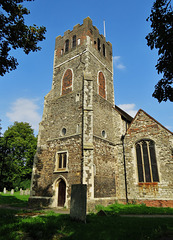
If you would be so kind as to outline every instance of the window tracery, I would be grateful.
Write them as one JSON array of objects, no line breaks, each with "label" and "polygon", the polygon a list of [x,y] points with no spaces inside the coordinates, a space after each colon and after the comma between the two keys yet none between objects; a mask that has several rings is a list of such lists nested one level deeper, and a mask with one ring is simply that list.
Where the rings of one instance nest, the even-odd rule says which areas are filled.
[{"label": "window tracery", "polygon": [[155,150],[155,145],[153,141],[151,140],[142,140],[136,143],[136,145],[137,167],[138,165],[138,176],[139,182],[159,182],[159,180],[157,164]]}]

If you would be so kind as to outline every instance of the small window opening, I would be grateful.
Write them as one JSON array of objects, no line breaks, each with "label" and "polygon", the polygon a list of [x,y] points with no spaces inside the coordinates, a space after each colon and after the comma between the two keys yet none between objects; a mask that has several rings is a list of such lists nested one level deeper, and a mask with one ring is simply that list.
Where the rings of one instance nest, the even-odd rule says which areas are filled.
[{"label": "small window opening", "polygon": [[94,45],[96,45],[96,41],[94,41]]},{"label": "small window opening", "polygon": [[105,44],[103,44],[103,55],[105,58]]},{"label": "small window opening", "polygon": [[76,101],[77,103],[80,99],[80,94],[78,94],[80,93],[76,94]]},{"label": "small window opening", "polygon": [[65,52],[68,52],[69,50],[69,40],[68,38],[65,42]]},{"label": "small window opening", "polygon": [[62,136],[65,136],[66,134],[66,128],[63,128],[62,131]]},{"label": "small window opening", "polygon": [[62,168],[62,154],[59,154],[59,161],[58,168]]},{"label": "small window opening", "polygon": [[102,132],[102,137],[105,138],[106,138],[106,133],[104,129]]},{"label": "small window opening", "polygon": [[99,37],[97,40],[97,44],[98,50],[99,52],[101,50],[100,41]]},{"label": "small window opening", "polygon": [[72,47],[76,47],[76,35],[73,36]]},{"label": "small window opening", "polygon": [[62,48],[61,50],[61,56],[62,56],[64,51],[63,50]]}]

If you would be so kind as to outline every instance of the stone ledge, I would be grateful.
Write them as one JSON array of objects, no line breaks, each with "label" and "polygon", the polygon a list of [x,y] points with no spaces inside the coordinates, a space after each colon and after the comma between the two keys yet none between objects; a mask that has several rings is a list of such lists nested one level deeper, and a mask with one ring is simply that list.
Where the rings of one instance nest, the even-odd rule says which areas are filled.
[{"label": "stone ledge", "polygon": [[56,140],[60,140],[68,138],[76,137],[77,136],[81,136],[81,133],[77,133],[79,134],[75,134],[61,137],[57,138],[49,139],[46,141],[49,142]]},{"label": "stone ledge", "polygon": [[[98,135],[93,135],[93,139],[94,137],[106,142],[110,143],[111,145],[116,146],[116,144],[109,140],[102,137],[96,136]],[[121,145],[122,145],[122,144],[121,143]]]}]

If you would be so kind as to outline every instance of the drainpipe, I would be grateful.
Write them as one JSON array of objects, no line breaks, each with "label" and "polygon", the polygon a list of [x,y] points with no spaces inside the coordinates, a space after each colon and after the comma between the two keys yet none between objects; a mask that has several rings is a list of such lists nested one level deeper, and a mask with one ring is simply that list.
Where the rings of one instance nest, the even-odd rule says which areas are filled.
[{"label": "drainpipe", "polygon": [[126,203],[128,203],[128,199],[127,184],[127,177],[126,168],[125,153],[124,141],[125,135],[122,135],[121,138],[123,150],[123,155],[124,169],[125,184],[125,189],[126,199]]}]

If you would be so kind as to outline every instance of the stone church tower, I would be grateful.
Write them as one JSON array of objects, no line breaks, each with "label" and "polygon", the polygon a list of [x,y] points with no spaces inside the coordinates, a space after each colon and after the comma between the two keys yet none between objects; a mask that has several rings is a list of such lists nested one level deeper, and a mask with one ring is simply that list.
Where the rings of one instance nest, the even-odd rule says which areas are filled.
[{"label": "stone church tower", "polygon": [[[124,137],[132,119],[129,115],[117,107],[114,102],[112,51],[112,46],[110,42],[106,42],[105,36],[99,34],[98,29],[92,25],[92,21],[89,17],[83,20],[83,24],[74,26],[72,31],[69,30],[65,32],[63,37],[59,36],[56,39],[54,56],[53,79],[52,88],[45,98],[43,116],[39,128],[37,152],[34,161],[31,188],[31,193],[30,202],[33,204],[48,205],[53,207],[62,206],[69,207],[70,203],[71,189],[71,184],[87,184],[87,197],[88,207],[98,204],[105,204],[112,203],[116,200],[127,201],[130,190],[129,185],[131,177],[128,180],[127,167],[131,169],[130,160],[126,164],[125,159],[125,152]],[[129,156],[131,150],[128,150],[127,156]]]},{"label": "stone church tower", "polygon": [[52,88],[45,98],[43,117],[39,127],[38,148],[34,164],[32,183],[32,194],[33,198],[38,196],[42,200],[46,202],[51,196],[51,203],[55,206],[62,206],[67,205],[70,199],[71,185],[80,183],[87,184],[87,194],[88,200],[96,198],[109,197],[115,197],[115,168],[114,145],[115,139],[113,115],[114,97],[112,59],[112,44],[106,41],[104,36],[99,34],[98,29],[93,26],[90,18],[85,18],[82,25],[75,25],[72,31],[66,31],[63,37],[59,36],[56,38],[54,60],[54,67]]}]

